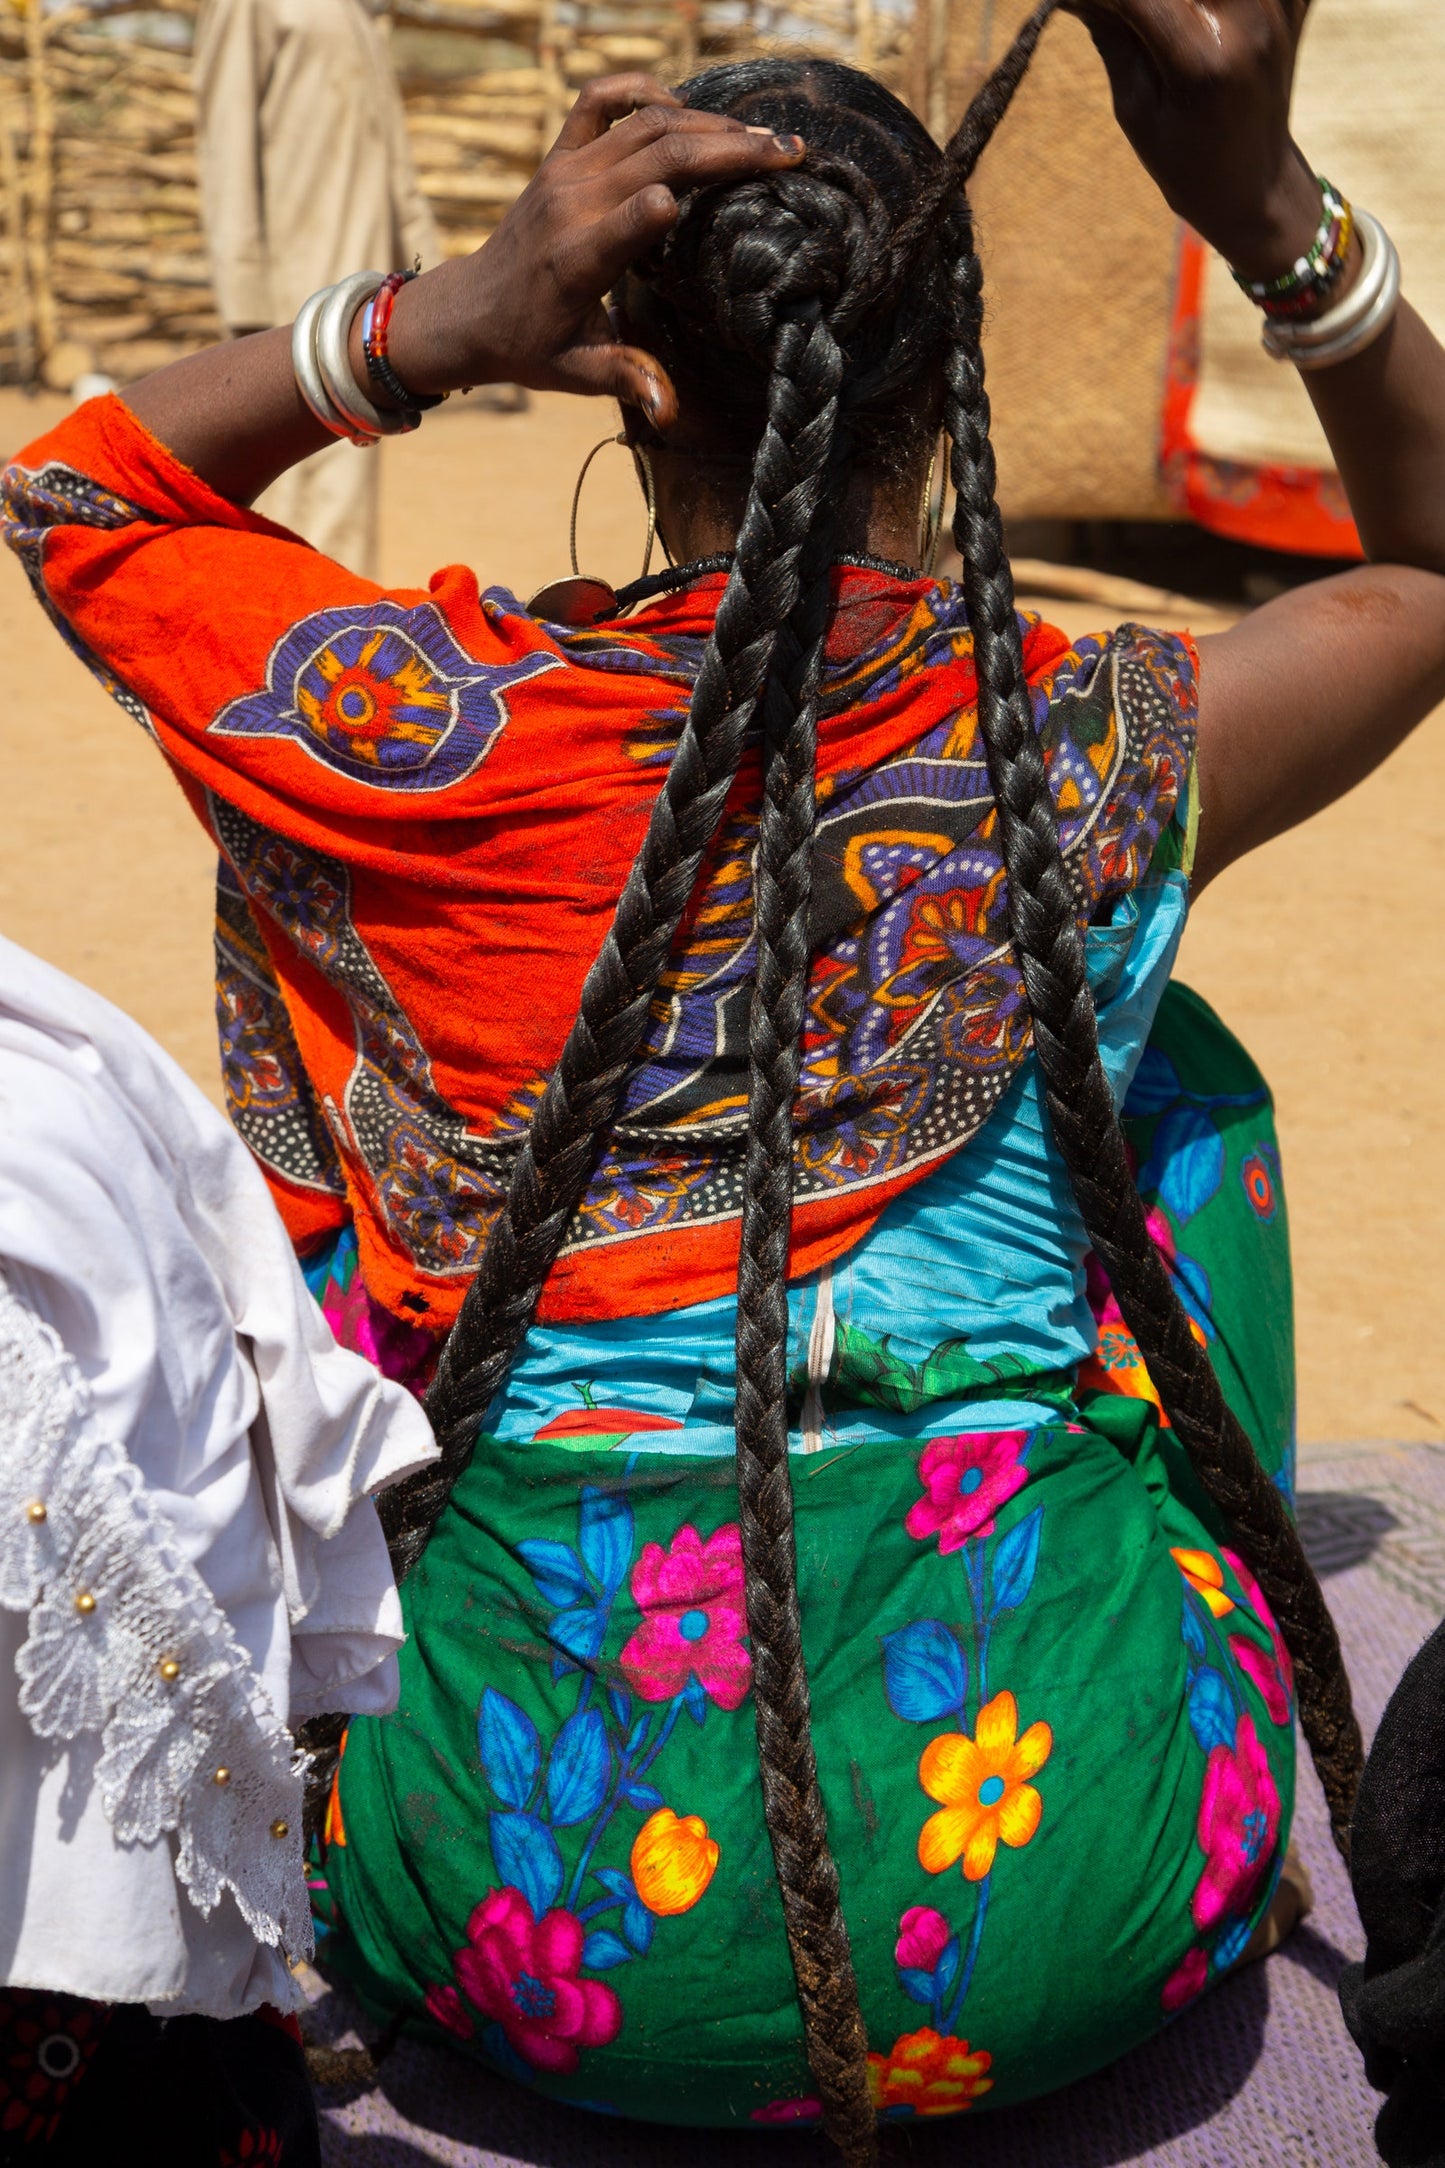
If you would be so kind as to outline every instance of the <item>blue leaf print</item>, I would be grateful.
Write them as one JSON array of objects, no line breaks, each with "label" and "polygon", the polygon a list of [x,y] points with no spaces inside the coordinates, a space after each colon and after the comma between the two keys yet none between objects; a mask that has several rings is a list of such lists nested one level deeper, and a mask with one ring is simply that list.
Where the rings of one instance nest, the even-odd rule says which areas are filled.
[{"label": "blue leaf print", "polygon": [[997,1542],[994,1554],[992,1582],[993,1602],[992,1615],[996,1617],[1004,1611],[1017,1608],[1026,1600],[1035,1579],[1044,1507],[1038,1506]]},{"label": "blue leaf print", "polygon": [[625,1751],[630,1756],[637,1752],[647,1734],[651,1720],[650,1716],[644,1713],[637,1720],[627,1738]]},{"label": "blue leaf print", "polygon": [[478,1716],[478,1744],[483,1771],[491,1787],[508,1807],[524,1808],[532,1792],[540,1768],[540,1743],[535,1725],[520,1707],[490,1686],[484,1691]]},{"label": "blue leaf print", "polygon": [[945,1947],[937,1963],[934,1976],[937,1994],[941,1998],[946,1997],[952,1988],[958,1973],[961,1953],[960,1938],[955,1935]]},{"label": "blue leaf print", "polygon": [[587,1936],[583,1949],[582,1962],[588,1968],[599,1971],[610,1969],[621,1963],[629,1961],[633,1953],[622,1939],[610,1929],[603,1928],[595,1930]]},{"label": "blue leaf print", "polygon": [[893,1712],[905,1720],[919,1723],[930,1722],[961,1708],[967,1692],[968,1667],[964,1653],[954,1634],[940,1621],[926,1618],[883,1638],[886,1694]]},{"label": "blue leaf print", "polygon": [[899,1968],[898,1977],[904,1992],[914,2001],[926,2006],[931,2005],[934,1999],[934,1979],[932,1974],[919,1968]]},{"label": "blue leaf print", "polygon": [[605,1635],[606,1613],[593,1608],[562,1611],[552,1621],[548,1638],[572,1656],[584,1661],[596,1658]]},{"label": "blue leaf print", "polygon": [[645,1954],[651,1944],[655,1928],[655,1916],[635,1897],[627,1906],[622,1916],[622,1933],[636,1953]]},{"label": "blue leaf print", "polygon": [[555,1607],[566,1607],[588,1597],[591,1592],[586,1570],[576,1552],[568,1545],[545,1539],[528,1539],[517,1545],[519,1555],[527,1566],[544,1601]]},{"label": "blue leaf print", "polygon": [[1182,1087],[1172,1061],[1155,1046],[1148,1045],[1145,1049],[1127,1093],[1123,1113],[1127,1118],[1147,1118],[1164,1113],[1182,1098]]},{"label": "blue leaf print", "polygon": [[1224,1971],[1235,1962],[1249,1942],[1253,1923],[1246,1917],[1233,1920],[1227,1924],[1214,1950],[1213,1961],[1217,1970]]},{"label": "blue leaf print", "polygon": [[582,1488],[580,1516],[580,1548],[583,1561],[598,1583],[611,1595],[621,1584],[632,1556],[634,1527],[631,1507],[623,1496],[588,1485]]},{"label": "blue leaf print", "polygon": [[562,1891],[563,1873],[562,1859],[551,1831],[534,1816],[523,1812],[492,1812],[488,1817],[488,1832],[494,1863],[504,1885],[515,1887],[527,1898],[537,1919],[554,1905]]},{"label": "blue leaf print", "polygon": [[614,1686],[608,1688],[608,1702],[615,1720],[621,1729],[625,1729],[630,1720],[631,1710],[631,1696],[621,1688]]},{"label": "blue leaf print", "polygon": [[1165,1115],[1155,1132],[1149,1160],[1139,1185],[1145,1191],[1154,1191],[1181,1226],[1203,1208],[1221,1188],[1225,1165],[1225,1146],[1214,1120],[1202,1108],[1186,1104]]},{"label": "blue leaf print", "polygon": [[1192,1599],[1187,1595],[1184,1602],[1182,1633],[1187,1648],[1196,1659],[1202,1661],[1206,1653],[1206,1640],[1204,1627]]},{"label": "blue leaf print", "polygon": [[589,1708],[575,1712],[563,1725],[553,1745],[547,1772],[548,1801],[555,1824],[566,1827],[584,1821],[596,1811],[605,1795],[610,1767],[610,1754],[604,1721],[598,1708]]},{"label": "blue leaf print", "polygon": [[606,1868],[596,1870],[596,1879],[613,1895],[631,1901],[635,1898],[635,1890],[630,1876],[621,1870]]},{"label": "blue leaf print", "polygon": [[1198,1260],[1180,1251],[1174,1259],[1173,1274],[1183,1305],[1188,1315],[1198,1323],[1208,1339],[1216,1338],[1216,1330],[1212,1320],[1212,1288],[1207,1270]]},{"label": "blue leaf print", "polygon": [[661,1806],[663,1802],[661,1792],[651,1785],[634,1779],[628,1779],[621,1786],[622,1795],[628,1803],[639,1809],[651,1811]]},{"label": "blue leaf print", "polygon": [[689,1716],[696,1725],[701,1726],[705,1722],[708,1705],[707,1695],[696,1673],[692,1672],[688,1677],[684,1690],[684,1704]]},{"label": "blue leaf print", "polygon": [[1197,1669],[1190,1683],[1188,1707],[1190,1724],[1199,1745],[1207,1754],[1218,1746],[1233,1747],[1235,1735],[1235,1709],[1233,1697],[1222,1674],[1211,1666]]}]

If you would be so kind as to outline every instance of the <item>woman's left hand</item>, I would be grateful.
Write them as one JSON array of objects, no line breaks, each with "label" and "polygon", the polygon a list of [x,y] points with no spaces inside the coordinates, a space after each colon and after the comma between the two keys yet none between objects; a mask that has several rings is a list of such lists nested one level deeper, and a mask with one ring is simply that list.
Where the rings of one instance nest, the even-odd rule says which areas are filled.
[{"label": "woman's left hand", "polygon": [[1086,23],[1108,73],[1118,122],[1172,208],[1248,276],[1273,277],[1295,260],[1319,229],[1320,187],[1290,134],[1290,105],[1299,46],[1310,0],[1063,0]]}]

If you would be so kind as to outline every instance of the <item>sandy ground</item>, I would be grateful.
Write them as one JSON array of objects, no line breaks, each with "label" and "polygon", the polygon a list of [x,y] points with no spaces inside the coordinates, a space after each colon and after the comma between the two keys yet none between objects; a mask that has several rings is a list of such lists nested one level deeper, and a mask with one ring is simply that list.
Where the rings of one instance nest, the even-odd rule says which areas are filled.
[{"label": "sandy ground", "polygon": [[[1302,1439],[1445,1438],[1445,1349],[1433,1303],[1439,1200],[1445,1167],[1441,1058],[1445,1050],[1445,955],[1435,927],[1436,900],[1445,892],[1445,717],[1438,716],[1354,798],[1229,873],[1202,900],[1185,942],[1183,973],[1246,1039],[1277,1090],[1295,1244]],[[0,807],[0,929],[93,985],[137,1016],[214,1096],[217,1090],[210,987],[211,852],[154,749],[105,697],[40,614],[13,559],[0,568],[0,634],[11,668]],[[608,409],[544,398],[519,416],[464,411],[435,419],[412,442],[383,449],[385,578],[412,585],[446,562],[465,560],[523,593],[566,570],[567,515],[573,479],[585,451],[612,427]],[[582,566],[621,581],[636,572],[644,526],[621,451],[600,456],[589,480],[581,531]],[[63,412],[62,402],[0,392],[0,451],[12,452]],[[1051,609],[1073,631],[1097,623],[1100,613],[1073,605]],[[1358,858],[1361,838],[1373,845],[1368,869]]]}]

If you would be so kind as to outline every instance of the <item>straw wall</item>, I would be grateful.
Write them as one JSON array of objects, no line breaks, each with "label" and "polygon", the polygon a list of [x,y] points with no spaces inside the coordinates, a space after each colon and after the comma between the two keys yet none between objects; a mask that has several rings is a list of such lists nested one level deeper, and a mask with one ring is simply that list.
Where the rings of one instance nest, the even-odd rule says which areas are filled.
[{"label": "straw wall", "polygon": [[[219,337],[201,229],[190,56],[197,0],[178,0],[141,14],[109,0],[46,11],[39,0],[0,0],[0,378],[66,387],[93,368],[125,381]],[[418,168],[450,254],[476,248],[523,188],[581,83],[598,74],[639,66],[676,81],[702,60],[802,46],[859,60],[903,87],[910,57],[913,0],[789,0],[786,10],[738,0],[395,0],[393,38]]]}]

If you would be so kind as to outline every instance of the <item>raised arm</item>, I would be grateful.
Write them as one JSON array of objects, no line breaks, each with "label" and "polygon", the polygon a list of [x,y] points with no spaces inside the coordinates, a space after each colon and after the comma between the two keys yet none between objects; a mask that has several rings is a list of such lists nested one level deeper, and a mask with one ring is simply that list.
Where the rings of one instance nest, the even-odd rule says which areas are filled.
[{"label": "raised arm", "polygon": [[[601,299],[628,263],[662,238],[678,216],[675,190],[737,180],[799,164],[803,145],[719,115],[689,111],[651,77],[608,77],[582,91],[547,158],[493,237],[473,255],[443,264],[410,283],[396,302],[390,337],[390,359],[407,388],[426,395],[502,379],[534,388],[616,396],[665,426],[676,412],[673,391],[651,356],[618,342]],[[127,403],[154,436],[223,497],[247,505],[282,471],[332,441],[300,396],[292,370],[289,330],[281,329],[208,350],[144,378],[125,394]],[[352,328],[351,364],[358,383],[367,383],[359,314]]]},{"label": "raised arm", "polygon": [[[1282,597],[1228,633],[1202,641],[1199,759],[1202,808],[1196,882],[1205,882],[1235,858],[1330,803],[1369,773],[1445,696],[1445,350],[1404,300],[1388,330],[1361,354],[1304,378],[1330,443],[1370,564]],[[1290,94],[1308,0],[1085,0],[1078,7],[1109,70],[1118,120],[1172,207],[1250,279],[1272,279],[1304,253],[1320,225],[1321,190],[1289,127]],[[1359,279],[1361,256],[1358,238],[1345,280]]]}]

